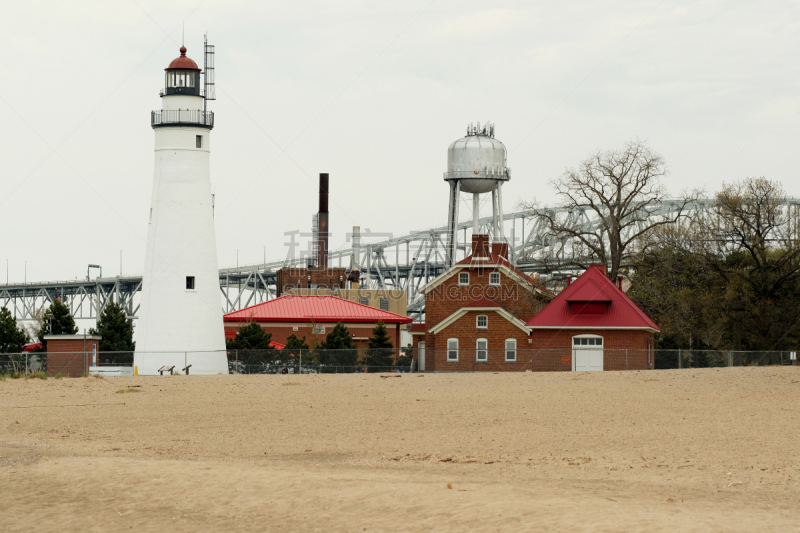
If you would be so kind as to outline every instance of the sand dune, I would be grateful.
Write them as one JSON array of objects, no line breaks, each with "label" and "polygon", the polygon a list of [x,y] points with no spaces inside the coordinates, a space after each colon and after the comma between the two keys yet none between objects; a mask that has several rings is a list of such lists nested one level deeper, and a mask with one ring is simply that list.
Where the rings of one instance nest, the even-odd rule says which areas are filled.
[{"label": "sand dune", "polygon": [[298,376],[191,376],[0,381],[0,531],[463,531],[467,530],[650,531],[797,531],[799,527],[797,439],[800,435],[800,367],[775,367],[608,373],[439,374]]}]

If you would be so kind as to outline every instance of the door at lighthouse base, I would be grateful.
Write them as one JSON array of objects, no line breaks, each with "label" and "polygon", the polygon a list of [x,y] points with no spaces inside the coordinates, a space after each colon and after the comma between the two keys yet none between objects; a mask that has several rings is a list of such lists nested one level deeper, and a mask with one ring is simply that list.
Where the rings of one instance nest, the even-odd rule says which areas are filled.
[{"label": "door at lighthouse base", "polygon": [[573,346],[572,371],[603,371],[604,350],[601,337],[587,336],[573,337]]}]

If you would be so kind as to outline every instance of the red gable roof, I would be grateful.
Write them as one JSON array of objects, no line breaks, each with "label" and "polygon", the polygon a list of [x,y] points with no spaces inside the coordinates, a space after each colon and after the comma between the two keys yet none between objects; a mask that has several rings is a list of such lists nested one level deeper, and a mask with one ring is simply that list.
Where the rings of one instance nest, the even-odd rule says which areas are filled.
[{"label": "red gable roof", "polygon": [[[600,268],[589,268],[571,284],[560,293],[537,314],[527,322],[526,326],[536,329],[556,329],[589,328],[606,329],[610,328],[621,329],[646,329],[659,330],[656,324],[627,297],[624,292],[608,279]],[[594,302],[603,306],[605,312],[572,313],[569,302]]]},{"label": "red gable roof", "polygon": [[388,324],[413,322],[411,318],[375,308],[334,296],[310,295],[286,295],[275,299],[224,315],[223,320],[229,322],[253,321],[260,322],[308,322],[312,320],[316,322],[370,323],[381,321]]},{"label": "red gable roof", "polygon": [[611,302],[614,298],[609,294],[608,287],[610,283],[612,287],[616,288],[605,275],[602,276],[608,283],[599,282],[591,277],[587,279],[573,290],[566,297],[567,302]]}]

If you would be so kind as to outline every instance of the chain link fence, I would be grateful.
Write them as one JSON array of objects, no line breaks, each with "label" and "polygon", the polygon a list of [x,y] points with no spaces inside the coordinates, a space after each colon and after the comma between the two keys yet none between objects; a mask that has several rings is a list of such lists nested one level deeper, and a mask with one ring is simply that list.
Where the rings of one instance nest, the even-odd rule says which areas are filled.
[{"label": "chain link fence", "polygon": [[[594,349],[541,349],[495,350],[465,349],[418,352],[409,348],[397,349],[360,349],[337,350],[303,349],[227,350],[228,369],[231,374],[342,374],[364,372],[404,372],[424,370],[447,371],[517,371],[628,370],[788,365],[797,364],[792,351],[681,350],[603,349],[598,347]],[[0,353],[0,376],[22,376],[37,372],[75,376],[92,374],[111,375],[133,375],[134,352],[85,352],[63,353],[31,352],[29,353]],[[194,356],[202,356],[205,352],[171,352],[189,367]],[[163,352],[150,354],[139,352],[137,356],[162,356]]]}]

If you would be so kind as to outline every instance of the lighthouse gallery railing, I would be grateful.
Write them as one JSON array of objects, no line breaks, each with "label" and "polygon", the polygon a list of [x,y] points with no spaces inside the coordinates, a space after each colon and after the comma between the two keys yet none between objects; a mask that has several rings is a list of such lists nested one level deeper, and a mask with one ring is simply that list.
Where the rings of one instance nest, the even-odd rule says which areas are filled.
[{"label": "lighthouse gallery railing", "polygon": [[179,125],[198,126],[212,128],[214,125],[214,114],[212,111],[190,110],[162,110],[151,112],[151,126],[155,127]]}]

